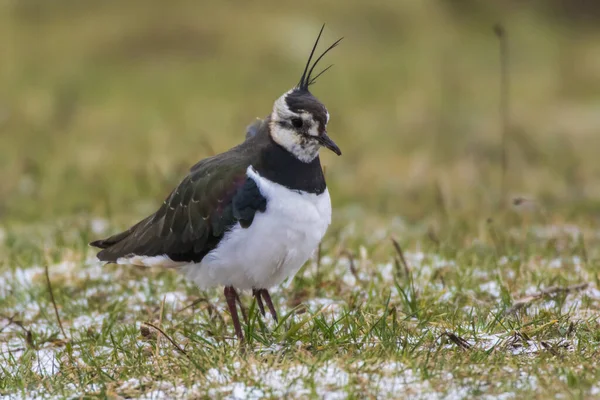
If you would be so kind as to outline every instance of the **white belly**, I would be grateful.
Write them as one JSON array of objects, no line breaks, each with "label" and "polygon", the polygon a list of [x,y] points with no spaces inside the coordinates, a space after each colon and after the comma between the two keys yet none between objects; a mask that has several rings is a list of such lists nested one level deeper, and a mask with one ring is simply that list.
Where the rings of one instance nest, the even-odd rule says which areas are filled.
[{"label": "white belly", "polygon": [[186,275],[202,288],[223,285],[241,289],[268,288],[279,284],[296,273],[314,252],[324,235],[331,220],[331,208],[330,197],[327,189],[319,195],[287,189],[262,177],[250,166],[247,171],[248,177],[254,179],[262,194],[268,200],[265,213],[257,212],[250,227],[242,228],[239,223],[227,232],[217,247],[205,256],[201,263],[187,265],[181,268]]}]

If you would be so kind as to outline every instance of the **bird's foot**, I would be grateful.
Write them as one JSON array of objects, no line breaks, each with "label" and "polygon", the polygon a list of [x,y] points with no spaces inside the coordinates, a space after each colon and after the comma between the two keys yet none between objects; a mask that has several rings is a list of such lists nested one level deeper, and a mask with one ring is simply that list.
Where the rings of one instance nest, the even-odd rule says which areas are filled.
[{"label": "bird's foot", "polygon": [[236,307],[236,302],[240,302],[239,300],[239,296],[235,290],[232,286],[226,286],[224,289],[224,293],[231,316],[233,322],[236,335],[241,343],[244,343],[244,337]]},{"label": "bird's foot", "polygon": [[252,292],[253,296],[255,297],[260,311],[263,317],[266,316],[266,315],[263,303],[261,296],[261,289],[253,289]]},{"label": "bird's foot", "polygon": [[276,323],[278,323],[278,320],[277,313],[272,302],[270,295],[267,290],[268,289],[260,289],[260,293],[264,299],[271,314]]}]

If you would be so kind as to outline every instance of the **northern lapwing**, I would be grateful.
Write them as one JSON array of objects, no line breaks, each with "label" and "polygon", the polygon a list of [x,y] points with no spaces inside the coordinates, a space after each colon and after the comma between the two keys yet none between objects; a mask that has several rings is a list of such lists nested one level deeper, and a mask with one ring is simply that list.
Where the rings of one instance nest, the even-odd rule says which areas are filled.
[{"label": "northern lapwing", "polygon": [[92,246],[102,249],[97,255],[99,260],[112,263],[176,268],[202,288],[224,286],[224,293],[238,339],[244,341],[236,306],[237,301],[245,314],[236,289],[251,290],[264,317],[264,300],[273,318],[277,321],[277,314],[267,290],[294,276],[313,253],[322,239],[331,221],[331,203],[319,157],[319,149],[324,146],[340,156],[341,150],[327,134],[328,110],[310,91],[309,87],[328,67],[313,77],[313,71],[320,60],[342,40],[335,41],[310,65],[323,30],[322,26],[298,84],[275,101],[270,115],[263,120],[258,120],[247,129],[247,138],[243,143],[221,154],[202,160],[192,167],[189,173],[171,193],[156,212],[125,231],[105,239],[92,242]]}]

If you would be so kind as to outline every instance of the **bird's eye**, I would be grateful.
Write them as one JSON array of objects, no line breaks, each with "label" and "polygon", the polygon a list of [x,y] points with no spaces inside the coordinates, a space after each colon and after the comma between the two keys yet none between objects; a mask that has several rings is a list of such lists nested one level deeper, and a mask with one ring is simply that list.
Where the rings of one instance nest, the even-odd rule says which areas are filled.
[{"label": "bird's eye", "polygon": [[301,128],[303,125],[303,120],[300,118],[292,118],[291,121],[292,125],[296,128]]}]

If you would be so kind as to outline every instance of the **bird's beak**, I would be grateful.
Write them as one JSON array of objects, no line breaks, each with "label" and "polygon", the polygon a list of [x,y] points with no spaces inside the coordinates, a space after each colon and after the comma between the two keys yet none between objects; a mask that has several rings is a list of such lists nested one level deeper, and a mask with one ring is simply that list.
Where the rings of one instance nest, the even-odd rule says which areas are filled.
[{"label": "bird's beak", "polygon": [[317,138],[317,139],[321,145],[327,148],[339,156],[342,154],[340,149],[339,148],[335,143],[326,133],[327,132],[322,132]]}]

